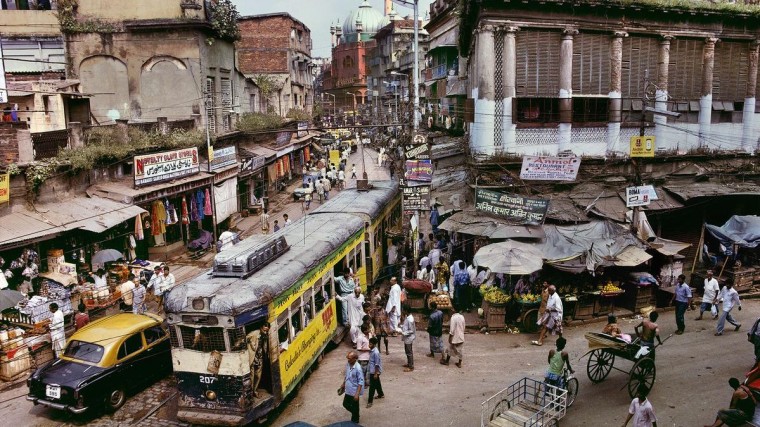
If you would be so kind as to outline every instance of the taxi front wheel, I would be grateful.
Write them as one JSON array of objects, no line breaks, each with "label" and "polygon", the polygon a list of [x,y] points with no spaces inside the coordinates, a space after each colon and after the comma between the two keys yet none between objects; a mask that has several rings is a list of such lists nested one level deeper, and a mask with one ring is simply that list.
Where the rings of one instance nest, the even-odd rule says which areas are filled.
[{"label": "taxi front wheel", "polygon": [[106,399],[105,405],[107,410],[111,412],[115,412],[116,411],[123,406],[126,400],[126,395],[124,389],[120,388],[114,388],[108,395]]}]

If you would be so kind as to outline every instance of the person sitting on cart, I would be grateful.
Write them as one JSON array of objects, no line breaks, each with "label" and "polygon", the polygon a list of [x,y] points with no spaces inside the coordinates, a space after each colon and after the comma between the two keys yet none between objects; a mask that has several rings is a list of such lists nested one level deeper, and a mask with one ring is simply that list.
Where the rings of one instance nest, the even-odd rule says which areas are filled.
[{"label": "person sitting on cart", "polygon": [[731,400],[729,409],[722,409],[718,411],[715,422],[712,425],[704,427],[717,427],[725,425],[730,426],[742,426],[746,423],[752,421],[754,414],[757,402],[751,390],[746,385],[742,385],[737,378],[729,378],[729,384],[734,391]]},{"label": "person sitting on cart", "polygon": [[563,369],[566,363],[569,373],[574,373],[573,369],[571,368],[568,353],[564,349],[566,345],[566,339],[563,337],[559,337],[556,341],[556,349],[549,350],[548,361],[549,366],[545,375],[545,383],[564,389],[565,385],[563,379]]},{"label": "person sitting on cart", "polygon": [[[654,342],[655,338],[659,344],[662,344],[659,333],[659,328],[656,322],[659,316],[656,311],[652,311],[649,315],[648,319],[644,319],[641,323],[634,328],[637,335],[640,338],[639,345],[648,347],[650,349],[651,357],[654,358],[654,349],[655,347]],[[642,331],[638,331],[640,327]]]},{"label": "person sitting on cart", "polygon": [[608,321],[607,325],[603,328],[602,333],[621,339],[627,342],[627,343],[631,343],[631,336],[622,332],[617,323],[615,315],[610,314],[608,317]]}]

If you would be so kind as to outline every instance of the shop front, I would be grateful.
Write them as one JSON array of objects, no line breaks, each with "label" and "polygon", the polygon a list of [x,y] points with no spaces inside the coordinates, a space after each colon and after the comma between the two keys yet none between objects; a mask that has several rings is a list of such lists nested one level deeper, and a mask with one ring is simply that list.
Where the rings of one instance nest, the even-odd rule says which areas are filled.
[{"label": "shop front", "polygon": [[[185,252],[188,244],[215,231],[214,173],[201,172],[197,148],[190,148],[133,157],[133,180],[125,180],[96,184],[87,190],[88,194],[119,200],[139,206],[147,211],[135,224],[134,232],[137,258],[162,261]],[[213,245],[213,238],[207,240]]]},{"label": "shop front", "polygon": [[247,144],[240,144],[240,153],[241,161],[238,176],[238,184],[237,193],[239,197],[239,205],[241,210],[258,213],[262,207],[262,200],[266,201],[269,195],[268,189],[269,185],[269,176],[267,172],[267,167],[274,164],[276,156],[276,151],[270,149],[259,145]]},{"label": "shop front", "polygon": [[227,221],[231,215],[239,211],[237,194],[238,184],[238,175],[240,168],[240,164],[237,159],[237,150],[235,146],[229,146],[215,150],[214,149],[213,158],[210,165],[210,170],[214,175],[213,192],[212,197],[215,208],[215,221],[214,240],[216,240],[218,235],[229,228]]}]

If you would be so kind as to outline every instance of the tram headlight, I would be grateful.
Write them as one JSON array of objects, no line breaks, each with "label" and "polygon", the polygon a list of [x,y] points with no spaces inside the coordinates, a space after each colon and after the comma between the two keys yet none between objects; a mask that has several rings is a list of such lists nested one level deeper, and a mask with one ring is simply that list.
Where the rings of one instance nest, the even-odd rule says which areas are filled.
[{"label": "tram headlight", "polygon": [[205,394],[206,399],[211,401],[216,400],[217,397],[215,392],[211,390],[207,390]]},{"label": "tram headlight", "polygon": [[205,307],[205,302],[203,298],[194,298],[192,302],[192,308],[195,310],[203,310]]}]

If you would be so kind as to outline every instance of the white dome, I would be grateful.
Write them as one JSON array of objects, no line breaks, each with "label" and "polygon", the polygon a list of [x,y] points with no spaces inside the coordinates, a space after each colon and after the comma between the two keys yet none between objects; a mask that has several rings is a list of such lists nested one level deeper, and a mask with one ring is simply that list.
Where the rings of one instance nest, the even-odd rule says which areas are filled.
[{"label": "white dome", "polygon": [[345,19],[342,28],[343,33],[342,37],[345,42],[353,42],[357,41],[357,31],[356,27],[357,19],[362,25],[362,39],[368,40],[370,36],[375,34],[382,28],[390,23],[387,17],[380,12],[372,8],[368,0],[364,0],[358,9],[351,11]]}]

